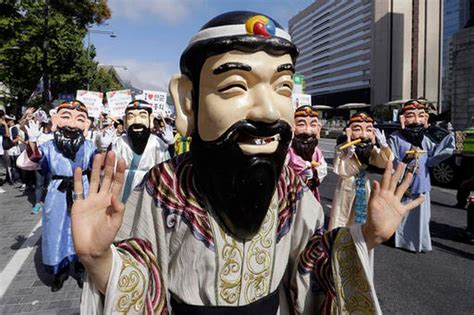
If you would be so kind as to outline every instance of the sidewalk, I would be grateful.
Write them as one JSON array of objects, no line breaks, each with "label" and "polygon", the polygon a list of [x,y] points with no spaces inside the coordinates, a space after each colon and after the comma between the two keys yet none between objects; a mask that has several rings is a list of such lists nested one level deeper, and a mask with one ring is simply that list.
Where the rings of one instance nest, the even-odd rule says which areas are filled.
[{"label": "sidewalk", "polygon": [[29,197],[20,192],[18,188],[5,184],[1,187],[7,192],[0,195],[0,314],[78,314],[81,292],[73,278],[68,279],[61,290],[55,293],[51,292],[52,276],[43,271],[41,253],[41,215],[34,215],[30,214],[32,203],[28,201]]}]

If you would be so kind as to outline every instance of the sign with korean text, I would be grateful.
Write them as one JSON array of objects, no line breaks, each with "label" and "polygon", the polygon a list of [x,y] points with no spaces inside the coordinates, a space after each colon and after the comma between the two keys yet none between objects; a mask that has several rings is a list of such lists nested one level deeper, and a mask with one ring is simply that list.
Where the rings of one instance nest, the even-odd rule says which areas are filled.
[{"label": "sign with korean text", "polygon": [[135,99],[139,99],[144,100],[151,104],[153,107],[153,111],[155,115],[164,115],[167,111],[167,106],[166,102],[167,94],[166,92],[147,90],[144,90],[143,89],[142,94],[135,95]]},{"label": "sign with korean text", "polygon": [[127,90],[110,91],[106,93],[107,100],[108,104],[109,116],[117,118],[122,118],[125,114],[125,110],[127,106],[132,100],[132,95],[130,89],[125,89]]},{"label": "sign with korean text", "polygon": [[91,117],[98,118],[100,115],[103,109],[103,93],[101,92],[90,91],[84,90],[77,90],[76,97],[76,99],[82,102],[87,107],[88,111],[88,115]]}]

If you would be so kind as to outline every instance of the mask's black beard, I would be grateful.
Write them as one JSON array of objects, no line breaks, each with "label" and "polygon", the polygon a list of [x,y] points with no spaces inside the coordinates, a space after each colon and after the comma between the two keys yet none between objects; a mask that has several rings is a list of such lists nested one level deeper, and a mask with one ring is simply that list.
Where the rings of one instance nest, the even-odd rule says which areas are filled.
[{"label": "mask's black beard", "polygon": [[318,144],[318,140],[315,135],[303,133],[304,134],[299,134],[294,136],[293,140],[291,145],[295,152],[297,154],[306,161],[311,162],[313,154],[315,149]]},{"label": "mask's black beard", "polygon": [[[203,141],[197,133],[193,135],[193,140],[191,144],[191,154],[193,162],[194,176],[194,181],[199,194],[199,202],[216,216],[221,226],[234,236],[242,240],[249,240],[258,232],[267,212],[278,182],[288,149],[291,138],[291,126],[282,120],[271,124],[241,120],[230,127],[224,134],[214,141]],[[238,142],[251,137],[271,137],[279,134],[280,138],[277,149],[274,153],[250,156],[243,153],[239,146]]]},{"label": "mask's black beard", "polygon": [[[130,140],[132,147],[133,150],[136,154],[141,155],[144,151],[146,147],[150,133],[150,128],[149,128],[142,124],[134,124],[129,126],[127,130],[127,134]],[[143,128],[142,131],[137,132],[132,129],[135,128]]]},{"label": "mask's black beard", "polygon": [[370,139],[363,139],[362,142],[356,145],[355,150],[357,157],[361,163],[361,164],[365,165],[369,165],[370,156],[373,148],[373,144]]},{"label": "mask's black beard", "polygon": [[85,138],[83,133],[84,131],[78,128],[73,128],[66,126],[64,127],[58,127],[54,133],[54,139],[59,151],[67,158],[72,159],[70,160],[75,160],[76,154],[83,142],[84,142]]},{"label": "mask's black beard", "polygon": [[414,123],[412,124],[406,125],[404,129],[402,129],[402,134],[407,141],[413,145],[420,148],[422,147],[422,141],[424,136],[426,132],[426,129],[423,124],[420,124]]}]

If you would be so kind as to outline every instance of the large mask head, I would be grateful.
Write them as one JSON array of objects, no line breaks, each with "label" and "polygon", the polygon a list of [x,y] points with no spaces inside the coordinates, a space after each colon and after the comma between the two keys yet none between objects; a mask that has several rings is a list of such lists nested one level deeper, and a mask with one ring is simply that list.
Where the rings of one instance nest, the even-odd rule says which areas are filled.
[{"label": "large mask head", "polygon": [[361,139],[361,142],[356,145],[356,151],[357,157],[362,164],[368,165],[370,157],[373,147],[374,132],[373,117],[368,114],[364,112],[358,112],[351,116],[349,123],[349,127],[351,131],[351,140]]},{"label": "large mask head", "polygon": [[279,178],[291,138],[293,115],[291,99],[295,58],[299,52],[281,26],[271,19],[253,12],[240,11],[223,14],[209,21],[192,39],[181,57],[180,65],[182,74],[171,78],[170,89],[177,111],[176,127],[182,135],[192,135],[191,154],[193,162],[194,180],[203,206],[213,214],[225,230],[241,240],[250,239],[257,233],[267,212]]},{"label": "large mask head", "polygon": [[67,158],[74,160],[77,152],[84,141],[90,125],[90,121],[88,118],[88,112],[86,107],[82,102],[75,100],[61,103],[57,108],[55,113],[51,116],[52,126],[52,130],[54,133],[54,138],[59,151]]},{"label": "large mask head", "polygon": [[292,147],[294,151],[306,161],[311,161],[320,136],[321,125],[319,121],[319,115],[317,111],[312,109],[311,106],[306,105],[297,108],[294,115],[295,130],[294,131],[294,137],[292,141]]},{"label": "large mask head", "polygon": [[153,109],[151,105],[147,102],[143,100],[136,100],[129,103],[126,109],[125,116],[125,125],[127,132],[127,134],[130,140],[132,148],[134,152],[140,155],[144,152],[146,146],[149,138],[151,125],[153,121],[152,111]]},{"label": "large mask head", "polygon": [[429,116],[426,111],[426,106],[416,100],[410,100],[403,104],[400,112],[403,118],[401,119],[402,123],[402,133],[404,137],[408,142],[417,147],[422,147],[422,141],[424,136],[426,132],[426,127]]}]

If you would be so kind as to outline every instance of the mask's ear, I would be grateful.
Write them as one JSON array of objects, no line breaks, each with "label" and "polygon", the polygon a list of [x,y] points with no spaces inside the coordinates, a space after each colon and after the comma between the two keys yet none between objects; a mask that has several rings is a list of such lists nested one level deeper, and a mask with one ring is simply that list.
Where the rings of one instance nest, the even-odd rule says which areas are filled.
[{"label": "mask's ear", "polygon": [[170,81],[169,87],[169,91],[175,105],[176,114],[176,118],[175,122],[176,128],[181,135],[185,135],[187,136],[191,135],[194,130],[195,118],[194,116],[195,114],[192,109],[192,83],[190,79],[185,75],[180,74],[172,77]]},{"label": "mask's ear", "polygon": [[56,131],[58,123],[58,120],[59,118],[57,113],[55,113],[51,115],[51,122],[52,124],[51,129],[53,132]]},{"label": "mask's ear", "polygon": [[154,119],[157,117],[156,114],[152,113],[151,115],[150,113],[149,127],[150,129],[154,128]]},{"label": "mask's ear", "polygon": [[91,120],[88,118],[87,117],[86,126],[83,133],[85,137],[86,136],[87,136],[89,128],[90,128],[91,124]]}]

